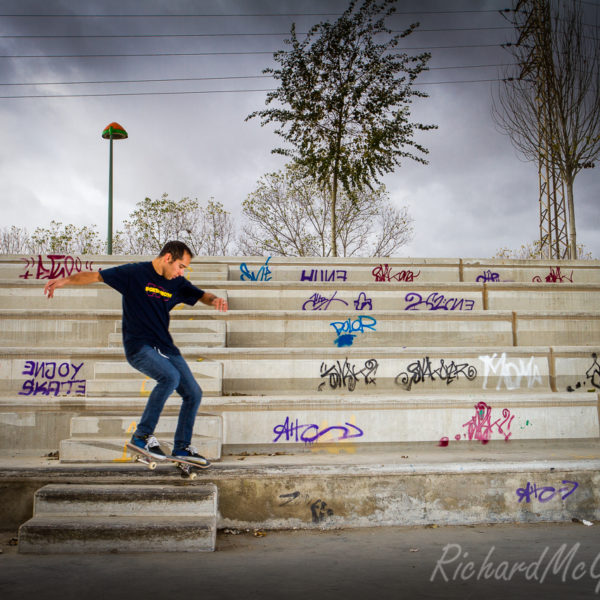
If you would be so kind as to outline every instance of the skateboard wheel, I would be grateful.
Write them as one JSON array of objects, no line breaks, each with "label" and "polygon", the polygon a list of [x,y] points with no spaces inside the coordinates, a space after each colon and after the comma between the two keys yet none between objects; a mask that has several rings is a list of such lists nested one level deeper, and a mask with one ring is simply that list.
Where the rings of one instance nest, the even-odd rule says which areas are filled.
[{"label": "skateboard wheel", "polygon": [[197,474],[192,472],[190,473],[189,474],[189,479],[194,480],[196,479],[197,475]]},{"label": "skateboard wheel", "polygon": [[155,470],[157,466],[157,463],[155,462],[150,462],[149,461],[148,466],[150,470]]}]

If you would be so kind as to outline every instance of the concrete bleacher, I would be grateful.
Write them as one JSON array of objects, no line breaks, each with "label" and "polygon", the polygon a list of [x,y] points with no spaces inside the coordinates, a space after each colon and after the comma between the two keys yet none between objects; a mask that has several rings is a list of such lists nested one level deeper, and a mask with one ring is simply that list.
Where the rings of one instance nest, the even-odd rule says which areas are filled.
[{"label": "concrete bleacher", "polygon": [[[188,276],[193,283],[228,300],[230,311],[222,314],[203,305],[178,307],[172,312],[171,331],[205,393],[193,441],[212,459],[236,457],[308,454],[308,460],[322,449],[334,459],[341,453],[363,453],[415,444],[433,448],[485,443],[567,443],[599,439],[600,345],[600,261],[529,261],[441,259],[351,259],[235,257],[195,257]],[[61,288],[51,301],[43,296],[44,279],[78,270],[102,269],[143,257],[0,257],[0,457],[31,457],[59,450],[60,465],[103,465],[105,477],[129,464],[123,446],[153,384],[130,367],[123,356],[120,327],[120,296],[104,284]],[[225,492],[235,471],[223,466],[219,500],[225,508],[221,523],[248,523],[248,516],[232,517],[233,502]],[[179,405],[176,394],[168,401],[157,435],[167,441],[172,437]],[[272,515],[257,520],[275,527],[291,522]]]}]

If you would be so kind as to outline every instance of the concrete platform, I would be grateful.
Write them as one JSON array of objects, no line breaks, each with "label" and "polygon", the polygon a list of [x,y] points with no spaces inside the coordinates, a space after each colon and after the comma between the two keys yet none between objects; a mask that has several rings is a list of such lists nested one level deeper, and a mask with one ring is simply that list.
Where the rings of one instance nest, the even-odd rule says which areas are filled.
[{"label": "concrete platform", "polygon": [[445,447],[433,443],[380,445],[343,449],[326,445],[307,445],[268,454],[227,454],[210,469],[201,473],[195,482],[182,481],[173,465],[161,465],[153,472],[141,465],[63,465],[47,458],[0,458],[0,503],[8,509],[3,513],[0,528],[11,528],[31,518],[34,492],[50,483],[140,484],[193,486],[212,483],[218,488],[219,500],[217,527],[276,529],[303,528],[345,528],[373,526],[568,521],[574,518],[595,520],[600,518],[600,439],[515,442],[451,442]]}]

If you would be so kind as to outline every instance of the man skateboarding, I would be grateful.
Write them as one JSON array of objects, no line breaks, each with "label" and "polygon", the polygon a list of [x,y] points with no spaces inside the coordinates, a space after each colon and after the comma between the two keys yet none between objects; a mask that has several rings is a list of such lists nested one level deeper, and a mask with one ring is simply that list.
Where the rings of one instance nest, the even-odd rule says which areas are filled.
[{"label": "man skateboarding", "polygon": [[193,305],[199,300],[204,304],[223,312],[228,310],[227,301],[194,286],[183,276],[194,256],[187,245],[179,241],[171,241],[165,245],[158,256],[151,261],[127,264],[96,272],[79,272],[68,277],[49,280],[45,285],[44,294],[52,298],[56,289],[68,285],[83,285],[99,282],[104,282],[122,294],[122,321],[123,343],[127,361],[137,370],[156,381],[136,430],[131,439],[131,444],[145,451],[158,460],[167,460],[154,434],[160,415],[169,396],[175,391],[183,398],[174,439],[173,457],[179,457],[203,467],[209,466],[210,462],[198,453],[191,443],[195,419],[202,397],[202,391],[169,333],[170,311],[179,303]]}]

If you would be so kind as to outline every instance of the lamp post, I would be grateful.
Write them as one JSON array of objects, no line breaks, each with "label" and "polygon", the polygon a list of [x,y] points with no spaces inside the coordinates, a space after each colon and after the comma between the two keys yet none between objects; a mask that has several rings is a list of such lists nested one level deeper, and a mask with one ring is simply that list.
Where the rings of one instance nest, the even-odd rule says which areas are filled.
[{"label": "lamp post", "polygon": [[113,122],[106,127],[102,133],[102,139],[110,139],[109,164],[109,178],[108,201],[108,223],[107,246],[107,251],[108,255],[112,255],[112,242],[113,220],[113,140],[128,139],[128,135],[126,131],[122,126],[115,122]]}]

